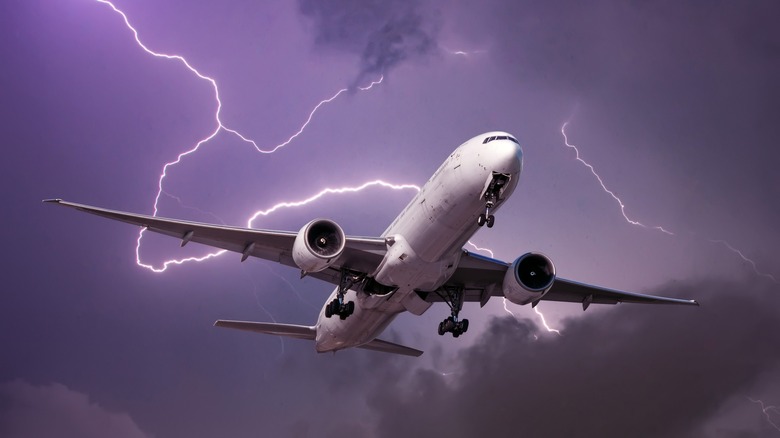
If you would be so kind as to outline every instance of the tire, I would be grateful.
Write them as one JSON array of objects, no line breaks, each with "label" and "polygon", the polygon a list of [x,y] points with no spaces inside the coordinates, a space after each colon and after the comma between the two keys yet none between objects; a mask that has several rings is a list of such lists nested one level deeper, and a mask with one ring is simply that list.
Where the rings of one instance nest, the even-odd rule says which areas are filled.
[{"label": "tire", "polygon": [[462,322],[462,326],[461,330],[463,333],[467,332],[469,326],[469,322],[468,319],[463,319]]},{"label": "tire", "polygon": [[486,224],[486,218],[484,214],[480,214],[477,219],[477,222],[480,227]]},{"label": "tire", "polygon": [[453,337],[456,338],[460,336],[460,332],[456,330],[455,329],[452,333]]},{"label": "tire", "polygon": [[332,311],[332,303],[328,303],[328,304],[325,309],[325,314],[326,318],[331,318],[333,314]]},{"label": "tire", "polygon": [[446,333],[445,332],[443,328],[444,323],[443,321],[439,323],[438,329],[438,333],[441,337],[442,336]]},{"label": "tire", "polygon": [[486,223],[488,228],[492,228],[494,224],[495,220],[495,216],[491,215],[487,218]]},{"label": "tire", "polygon": [[355,303],[352,301],[351,301],[347,303],[346,308],[346,314],[349,315],[353,314],[355,309]]}]

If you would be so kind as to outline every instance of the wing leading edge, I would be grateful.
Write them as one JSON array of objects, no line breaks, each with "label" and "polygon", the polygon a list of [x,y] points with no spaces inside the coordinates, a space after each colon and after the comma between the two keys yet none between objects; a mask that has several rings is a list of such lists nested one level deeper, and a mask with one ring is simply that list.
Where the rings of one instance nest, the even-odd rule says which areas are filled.
[{"label": "wing leading edge", "polygon": [[[504,276],[510,265],[505,262],[465,251],[460,264],[446,286],[463,287],[466,301],[485,303],[490,296],[503,296],[502,285]],[[700,305],[694,300],[681,299],[620,291],[582,283],[562,278],[556,278],[550,290],[543,296],[542,300],[581,303],[585,309],[591,304],[615,304],[623,302],[630,303],[661,304]],[[434,293],[428,293],[420,296],[431,302],[442,301],[441,297]]]},{"label": "wing leading edge", "polygon": [[[44,202],[56,204],[110,219],[144,227],[150,231],[180,239],[182,247],[190,242],[198,243],[238,253],[243,261],[250,256],[272,261],[292,267],[297,268],[292,257],[292,249],[297,233],[288,231],[263,230],[211,224],[130,213],[64,201],[60,199],[44,200]],[[348,268],[355,271],[367,273],[373,272],[381,262],[386,251],[386,244],[384,239],[376,237],[363,237],[347,236],[345,250],[339,258],[330,268],[323,271],[309,274],[311,276],[338,285],[341,268]]]}]

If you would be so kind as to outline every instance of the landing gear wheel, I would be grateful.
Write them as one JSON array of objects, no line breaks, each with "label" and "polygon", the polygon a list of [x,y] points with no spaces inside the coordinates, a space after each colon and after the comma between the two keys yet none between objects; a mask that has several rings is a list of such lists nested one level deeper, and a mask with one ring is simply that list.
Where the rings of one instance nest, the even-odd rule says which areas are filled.
[{"label": "landing gear wheel", "polygon": [[346,303],[346,312],[347,316],[353,314],[354,312],[355,307],[355,303],[353,301],[349,301],[351,302]]},{"label": "landing gear wheel", "polygon": [[495,216],[491,215],[487,217],[486,223],[488,228],[492,228],[494,224],[495,220]]},{"label": "landing gear wheel", "polygon": [[325,308],[325,314],[326,318],[331,318],[333,314],[332,311],[332,307],[330,302]]},{"label": "landing gear wheel", "polygon": [[485,214],[480,214],[477,219],[477,222],[480,227],[486,224],[486,218]]},{"label": "landing gear wheel", "polygon": [[450,332],[456,338],[466,332],[468,328],[468,319],[459,320],[458,315],[462,307],[465,295],[463,288],[441,288],[435,291],[439,296],[451,309],[451,315],[439,323],[438,330],[439,335],[443,335]]}]

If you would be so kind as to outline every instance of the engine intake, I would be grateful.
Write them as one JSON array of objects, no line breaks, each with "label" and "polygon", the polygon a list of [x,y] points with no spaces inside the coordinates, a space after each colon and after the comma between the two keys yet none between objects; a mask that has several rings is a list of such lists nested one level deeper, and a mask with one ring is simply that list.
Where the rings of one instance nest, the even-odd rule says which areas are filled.
[{"label": "engine intake", "polygon": [[293,245],[292,256],[295,263],[303,272],[319,272],[331,265],[343,252],[346,242],[346,237],[341,227],[333,221],[325,219],[316,219],[303,226],[296,237]]},{"label": "engine intake", "polygon": [[551,260],[543,254],[537,253],[526,253],[514,261],[506,273],[503,282],[503,292],[505,297],[513,303],[523,305],[539,300],[553,285],[555,278],[555,268]]}]

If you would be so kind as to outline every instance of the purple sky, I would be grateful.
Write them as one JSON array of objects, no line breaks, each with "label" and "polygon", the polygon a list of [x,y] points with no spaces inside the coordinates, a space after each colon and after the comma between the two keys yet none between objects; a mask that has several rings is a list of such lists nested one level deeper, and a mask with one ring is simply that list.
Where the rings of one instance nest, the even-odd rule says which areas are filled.
[{"label": "purple sky", "polygon": [[[513,318],[496,298],[483,309],[467,305],[462,314],[472,321],[470,333],[456,340],[436,335],[436,325],[449,311],[435,306],[422,317],[401,316],[384,336],[427,351],[419,360],[359,351],[317,356],[310,343],[212,328],[217,318],[312,324],[331,287],[281,266],[228,254],[201,264],[188,263],[157,274],[136,265],[134,227],[39,204],[50,197],[151,214],[162,167],[216,130],[214,89],[176,61],[156,58],[141,50],[119,14],[95,0],[9,0],[0,5],[2,184],[3,287],[0,301],[0,437],[294,436],[420,436],[429,434],[511,436],[780,436],[780,397],[780,264],[780,172],[780,124],[780,9],[775,2],[645,2],[402,1],[266,2],[116,1],[151,51],[180,55],[219,84],[223,123],[269,151],[299,130],[316,104],[344,88],[351,89],[318,110],[302,134],[275,154],[263,154],[225,130],[168,170],[159,204],[159,215],[241,225],[256,211],[310,197],[326,187],[353,187],[378,178],[392,183],[422,185],[454,147],[476,134],[497,129],[513,132],[524,146],[525,166],[521,182],[492,229],[480,231],[472,241],[506,261],[532,250],[548,253],[562,277],[624,289],[700,300],[700,309],[645,306],[590,307],[544,303],[539,308],[562,336],[546,332],[531,308],[512,306]],[[379,234],[414,194],[376,187],[355,194],[329,195],[300,208],[283,208],[254,222],[255,227],[296,230],[313,217],[332,217],[350,234]],[[167,259],[205,255],[209,249],[157,236],[145,236],[140,252],[143,261],[158,267]],[[629,225],[616,202],[565,144],[560,128],[568,120],[567,137],[625,205],[625,214],[649,227]],[[383,75],[385,80],[368,91],[357,90]]]}]

